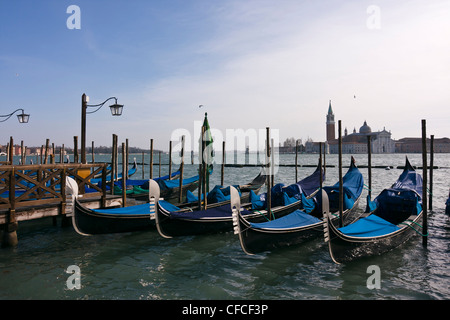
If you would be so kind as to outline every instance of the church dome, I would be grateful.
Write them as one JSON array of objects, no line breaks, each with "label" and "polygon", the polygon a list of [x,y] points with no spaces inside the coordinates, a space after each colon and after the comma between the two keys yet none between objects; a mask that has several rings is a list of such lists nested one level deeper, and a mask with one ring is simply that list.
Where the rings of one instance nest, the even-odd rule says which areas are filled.
[{"label": "church dome", "polygon": [[361,134],[368,134],[372,132],[370,127],[368,126],[366,121],[365,120],[363,126],[360,127],[359,132]]}]

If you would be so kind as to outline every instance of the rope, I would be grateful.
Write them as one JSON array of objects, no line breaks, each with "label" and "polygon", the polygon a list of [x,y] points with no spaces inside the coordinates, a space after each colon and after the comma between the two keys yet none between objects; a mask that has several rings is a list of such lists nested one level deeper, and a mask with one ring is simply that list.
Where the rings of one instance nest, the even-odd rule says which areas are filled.
[{"label": "rope", "polygon": [[363,188],[369,191],[372,191],[372,189],[370,189],[368,185],[364,184],[363,183]]},{"label": "rope", "polygon": [[405,222],[410,222],[417,225],[418,226],[423,229],[423,226],[414,221],[410,220],[406,220],[406,221],[401,223],[398,224],[402,224],[407,226],[414,230],[414,231],[423,237],[428,237],[429,233],[427,231],[427,234],[423,234],[417,230],[410,224],[409,224]]},{"label": "rope", "polygon": [[260,214],[268,221],[270,221],[267,217],[266,215],[259,211],[253,211]]}]

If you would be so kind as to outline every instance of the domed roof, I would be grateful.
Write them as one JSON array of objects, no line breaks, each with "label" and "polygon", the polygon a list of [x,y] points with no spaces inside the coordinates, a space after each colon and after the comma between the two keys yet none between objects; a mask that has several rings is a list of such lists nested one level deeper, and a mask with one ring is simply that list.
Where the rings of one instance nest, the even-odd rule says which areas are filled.
[{"label": "domed roof", "polygon": [[359,132],[361,134],[368,134],[372,132],[370,127],[368,126],[366,121],[365,120],[363,126],[360,127]]}]

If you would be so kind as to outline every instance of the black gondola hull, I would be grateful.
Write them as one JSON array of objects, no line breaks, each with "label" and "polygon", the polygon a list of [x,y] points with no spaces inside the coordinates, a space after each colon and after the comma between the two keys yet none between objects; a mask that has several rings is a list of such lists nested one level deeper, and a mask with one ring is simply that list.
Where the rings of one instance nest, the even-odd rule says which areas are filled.
[{"label": "black gondola hull", "polygon": [[84,235],[106,234],[113,233],[120,233],[145,230],[155,228],[155,221],[150,219],[150,213],[146,214],[132,215],[117,215],[97,213],[81,205],[77,199],[74,205],[74,210],[72,218],[73,225],[77,232]]},{"label": "black gondola hull", "polygon": [[298,245],[318,237],[323,234],[323,228],[321,223],[313,227],[305,228],[301,230],[299,229],[291,231],[285,231],[281,232],[262,230],[251,228],[247,228],[240,220],[241,226],[241,230],[246,230],[241,232],[240,237],[241,245],[247,254],[256,254],[280,248]]}]

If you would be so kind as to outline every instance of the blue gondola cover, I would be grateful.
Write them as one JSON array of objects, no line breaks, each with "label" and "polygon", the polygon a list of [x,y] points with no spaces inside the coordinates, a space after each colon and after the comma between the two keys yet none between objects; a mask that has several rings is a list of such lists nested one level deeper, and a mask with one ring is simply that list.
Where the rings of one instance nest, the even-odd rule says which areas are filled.
[{"label": "blue gondola cover", "polygon": [[379,236],[391,233],[396,231],[400,229],[400,228],[393,224],[375,215],[371,215],[361,219],[347,226],[338,229],[343,233],[348,236],[359,237],[370,237]]},{"label": "blue gondola cover", "polygon": [[283,217],[273,220],[265,222],[259,223],[249,223],[253,228],[262,229],[281,229],[296,228],[313,224],[323,221],[306,213],[300,210],[295,210],[295,211]]}]

